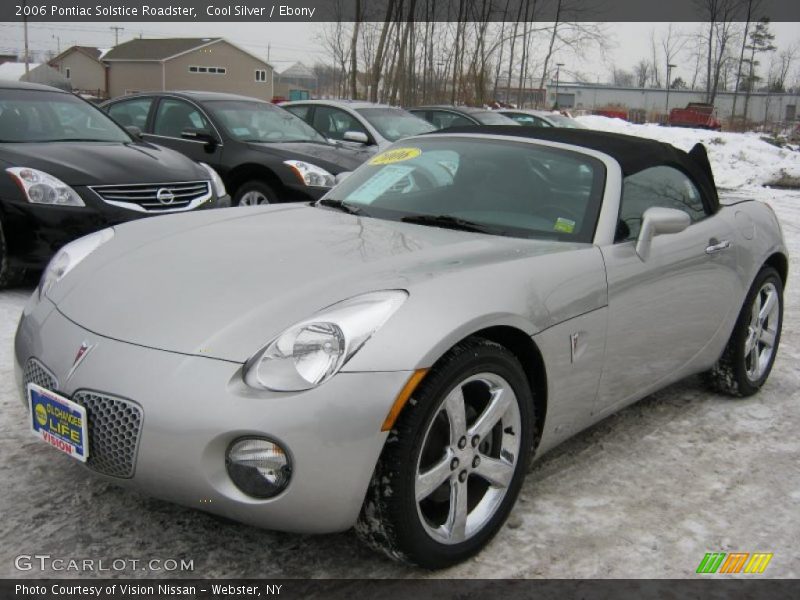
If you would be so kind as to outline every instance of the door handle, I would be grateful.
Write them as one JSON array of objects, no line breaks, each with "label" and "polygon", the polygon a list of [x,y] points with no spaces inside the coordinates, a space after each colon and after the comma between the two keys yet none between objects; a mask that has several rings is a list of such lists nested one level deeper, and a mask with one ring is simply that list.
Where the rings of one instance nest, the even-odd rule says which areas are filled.
[{"label": "door handle", "polygon": [[705,249],[705,253],[711,255],[720,252],[729,248],[732,243],[728,240],[718,241],[712,238],[709,242],[711,244]]}]

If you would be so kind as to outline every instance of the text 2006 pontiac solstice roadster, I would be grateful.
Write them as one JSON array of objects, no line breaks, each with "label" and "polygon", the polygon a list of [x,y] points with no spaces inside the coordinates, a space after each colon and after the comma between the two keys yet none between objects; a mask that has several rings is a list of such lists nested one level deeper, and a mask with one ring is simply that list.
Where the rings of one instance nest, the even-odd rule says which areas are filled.
[{"label": "text 2006 pontiac solstice roadster", "polygon": [[491,127],[446,131],[404,140],[367,162],[314,204],[221,210],[135,222],[87,236],[65,247],[52,261],[23,314],[15,340],[16,371],[30,411],[30,427],[39,436],[107,478],[167,499],[267,528],[304,532],[333,532],[354,526],[364,541],[390,555],[431,569],[450,565],[477,552],[500,528],[516,499],[529,462],[577,431],[672,382],[698,372],[717,390],[736,395],[753,395],[768,378],[779,343],[788,257],[776,216],[763,202],[719,199],[704,147],[686,153],[657,142],[598,132]]}]

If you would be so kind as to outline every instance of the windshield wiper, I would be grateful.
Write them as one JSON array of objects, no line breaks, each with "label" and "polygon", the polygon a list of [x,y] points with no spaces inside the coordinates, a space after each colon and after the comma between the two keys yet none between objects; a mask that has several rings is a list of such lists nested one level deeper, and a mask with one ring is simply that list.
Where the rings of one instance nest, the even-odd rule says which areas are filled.
[{"label": "windshield wiper", "polygon": [[337,199],[323,198],[317,202],[318,205],[332,208],[354,215],[365,215],[363,209],[352,204]]},{"label": "windshield wiper", "polygon": [[480,224],[448,215],[414,215],[404,217],[400,220],[403,222],[424,225],[428,225],[457,230],[482,233],[498,233]]}]

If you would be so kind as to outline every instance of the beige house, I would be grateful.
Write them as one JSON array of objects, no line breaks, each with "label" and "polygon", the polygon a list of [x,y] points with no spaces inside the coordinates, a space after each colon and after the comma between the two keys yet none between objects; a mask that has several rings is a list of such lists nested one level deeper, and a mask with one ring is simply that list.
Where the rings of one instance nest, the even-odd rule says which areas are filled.
[{"label": "beige house", "polygon": [[50,66],[59,71],[71,85],[73,90],[99,97],[107,97],[107,67],[101,60],[106,51],[94,47],[82,46],[72,46],[48,62]]},{"label": "beige house", "polygon": [[194,90],[228,92],[270,100],[273,96],[273,68],[263,60],[221,38],[190,38],[144,39],[139,38],[116,46],[103,56],[103,60],[108,66],[108,94],[112,97],[138,92],[164,90]]}]

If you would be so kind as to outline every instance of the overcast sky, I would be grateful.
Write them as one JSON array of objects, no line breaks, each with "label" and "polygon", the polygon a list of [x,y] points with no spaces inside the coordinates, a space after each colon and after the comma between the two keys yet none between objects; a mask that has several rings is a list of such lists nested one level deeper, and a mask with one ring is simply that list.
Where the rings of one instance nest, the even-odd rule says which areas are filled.
[{"label": "overcast sky", "polygon": [[[270,61],[280,71],[299,59],[309,65],[328,58],[318,39],[321,23],[144,23],[123,23],[124,30],[119,33],[120,42],[139,36],[148,37],[224,37],[253,53],[265,58],[269,50]],[[559,57],[566,64],[562,71],[562,79],[571,79],[570,73],[577,70],[589,80],[604,82],[608,80],[611,64],[616,64],[619,68],[630,69],[641,58],[650,56],[650,31],[660,32],[667,29],[668,23],[607,23],[606,28],[613,47],[604,60],[594,52],[589,58]],[[116,23],[30,23],[29,28],[29,44],[32,52],[56,50],[59,43],[62,50],[72,45],[86,45],[107,48],[114,45],[114,33],[110,28]],[[20,23],[0,23],[0,52],[21,52],[23,45],[23,29]],[[770,28],[776,36],[776,45],[781,49],[793,43],[800,43],[800,23],[773,23]],[[694,67],[680,61],[672,76],[690,79]],[[673,26],[688,33],[698,30],[698,23],[678,23]],[[800,63],[792,69],[791,81],[795,80],[800,69]]]}]

